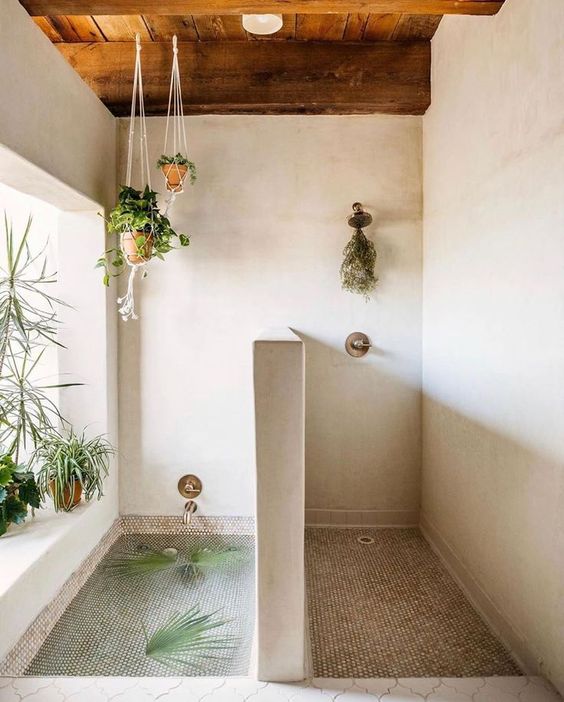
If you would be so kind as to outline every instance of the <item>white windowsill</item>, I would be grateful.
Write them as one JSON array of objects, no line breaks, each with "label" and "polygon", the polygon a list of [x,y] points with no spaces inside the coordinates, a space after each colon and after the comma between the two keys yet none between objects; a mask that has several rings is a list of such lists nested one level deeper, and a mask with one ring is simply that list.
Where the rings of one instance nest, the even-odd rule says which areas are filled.
[{"label": "white windowsill", "polygon": [[4,535],[0,537],[0,598],[14,586],[23,575],[58,543],[69,531],[78,528],[82,518],[88,511],[92,503],[83,503],[70,513],[61,512],[56,513],[52,507],[44,508],[35,511],[35,517],[28,516],[22,525],[12,525]]}]

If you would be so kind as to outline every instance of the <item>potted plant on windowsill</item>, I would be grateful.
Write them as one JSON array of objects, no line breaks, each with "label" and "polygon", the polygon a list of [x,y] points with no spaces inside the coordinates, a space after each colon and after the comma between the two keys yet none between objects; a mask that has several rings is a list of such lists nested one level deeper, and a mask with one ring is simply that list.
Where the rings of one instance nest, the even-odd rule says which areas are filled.
[{"label": "potted plant on windowsill", "polygon": [[107,249],[96,265],[105,269],[104,284],[109,285],[110,277],[115,277],[124,271],[127,262],[133,265],[143,264],[155,257],[164,260],[164,255],[175,248],[172,243],[177,239],[181,246],[189,245],[189,237],[184,234],[178,234],[172,229],[169,219],[160,212],[157,201],[157,193],[146,186],[143,192],[127,186],[121,186],[117,205],[110,213],[108,223],[108,232],[121,235],[120,247]]},{"label": "potted plant on windowsill", "polygon": [[162,172],[165,178],[167,190],[174,192],[182,192],[183,184],[188,172],[190,184],[193,185],[197,177],[195,164],[180,153],[175,154],[177,155],[171,156],[163,154],[157,162],[157,166]]},{"label": "potted plant on windowsill", "polygon": [[103,495],[103,482],[108,473],[110,457],[116,452],[110,443],[102,436],[86,439],[85,434],[77,435],[71,429],[67,436],[54,432],[47,436],[40,442],[33,455],[33,463],[38,466],[37,481],[40,493],[43,498],[48,495],[52,497],[56,511],[72,511],[79,503],[83,494],[86,501],[90,501],[95,495],[99,500]]},{"label": "potted plant on windowsill", "polygon": [[23,466],[17,465],[9,454],[5,454],[0,457],[0,536],[6,532],[10,524],[21,524],[25,519],[29,509],[40,508],[40,496],[33,472],[29,471]]}]

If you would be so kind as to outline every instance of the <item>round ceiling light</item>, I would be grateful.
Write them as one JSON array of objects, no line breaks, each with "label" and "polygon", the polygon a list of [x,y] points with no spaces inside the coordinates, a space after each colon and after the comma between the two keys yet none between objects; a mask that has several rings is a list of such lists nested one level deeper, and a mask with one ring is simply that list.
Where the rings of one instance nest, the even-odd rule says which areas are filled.
[{"label": "round ceiling light", "polygon": [[275,33],[281,29],[283,25],[283,19],[281,14],[250,14],[242,16],[242,24],[245,30],[253,34],[262,35],[266,35]]}]

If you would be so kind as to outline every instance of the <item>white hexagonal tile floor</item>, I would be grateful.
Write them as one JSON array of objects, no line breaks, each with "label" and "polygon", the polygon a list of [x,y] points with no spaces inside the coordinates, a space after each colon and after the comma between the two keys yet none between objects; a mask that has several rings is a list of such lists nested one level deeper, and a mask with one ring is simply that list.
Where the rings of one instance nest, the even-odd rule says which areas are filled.
[{"label": "white hexagonal tile floor", "polygon": [[106,678],[84,677],[47,678],[0,678],[0,702],[250,702],[366,702],[548,702],[563,702],[561,698],[542,677],[515,677],[463,678],[317,679],[294,684],[265,683],[246,678]]}]

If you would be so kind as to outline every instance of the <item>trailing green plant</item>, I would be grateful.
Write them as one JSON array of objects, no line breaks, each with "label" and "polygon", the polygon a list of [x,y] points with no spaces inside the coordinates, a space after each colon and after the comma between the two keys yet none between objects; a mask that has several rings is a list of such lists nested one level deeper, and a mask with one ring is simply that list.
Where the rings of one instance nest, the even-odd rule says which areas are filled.
[{"label": "trailing green plant", "polygon": [[[117,204],[110,213],[107,223],[109,233],[121,236],[125,232],[137,233],[135,239],[136,251],[145,261],[155,257],[164,260],[164,256],[176,247],[172,245],[177,239],[181,247],[189,246],[189,237],[184,234],[177,234],[173,229],[168,218],[160,212],[157,200],[157,193],[151,190],[147,185],[142,192],[128,186],[121,186]],[[110,278],[118,276],[124,271],[127,263],[126,256],[121,246],[107,249],[97,262],[96,267],[102,267],[105,272],[103,281],[105,285],[109,285]],[[147,244],[151,245],[150,250],[146,251]]]},{"label": "trailing green plant", "polygon": [[11,523],[20,524],[25,520],[30,506],[32,509],[40,507],[40,496],[33,472],[26,470],[25,466],[17,465],[9,454],[5,454],[0,457],[0,536],[4,534]]},{"label": "trailing green plant", "polygon": [[88,440],[83,433],[79,436],[71,428],[66,435],[53,431],[40,441],[32,457],[33,464],[38,466],[37,481],[42,499],[51,494],[56,510],[72,511],[74,507],[73,500],[74,489],[77,482],[81,487],[86,501],[90,501],[95,495],[99,500],[103,495],[103,482],[108,473],[110,457],[116,452],[104,436],[96,436]]},{"label": "trailing green plant", "polygon": [[365,235],[361,229],[356,229],[343,251],[344,259],[340,271],[342,288],[353,293],[361,294],[368,300],[370,292],[375,288],[377,281],[374,273],[377,254],[374,245]]},{"label": "trailing green plant", "polygon": [[30,452],[48,431],[64,420],[49,394],[49,390],[77,385],[73,383],[44,384],[36,378],[38,365],[47,347],[52,344],[61,346],[56,337],[58,325],[57,308],[68,305],[48,292],[48,287],[56,282],[56,274],[47,272],[46,258],[44,254],[47,244],[36,254],[31,253],[29,242],[32,221],[30,217],[22,234],[18,239],[14,234],[12,226],[4,215],[6,252],[5,263],[0,269],[0,443],[16,464],[20,462],[23,451]]},{"label": "trailing green plant", "polygon": [[164,166],[174,164],[180,166],[186,166],[188,170],[190,182],[193,185],[197,179],[197,173],[195,164],[180,153],[173,156],[163,154],[158,160],[156,166],[160,169]]},{"label": "trailing green plant", "polygon": [[173,569],[181,570],[185,575],[198,575],[213,569],[225,567],[244,562],[246,555],[236,548],[217,550],[206,548],[199,548],[185,554],[179,554],[175,548],[168,548],[161,551],[153,549],[136,553],[127,552],[117,554],[108,561],[105,567],[107,574],[117,578],[124,578],[148,575]]},{"label": "trailing green plant", "polygon": [[175,613],[167,620],[165,624],[149,635],[145,627],[143,627],[146,643],[145,652],[147,656],[160,663],[179,672],[184,672],[188,668],[204,673],[207,661],[221,658],[234,649],[237,643],[237,637],[229,634],[219,635],[210,632],[226,625],[230,620],[216,618],[217,612],[206,614],[201,614],[199,606],[196,605],[183,614]]}]

